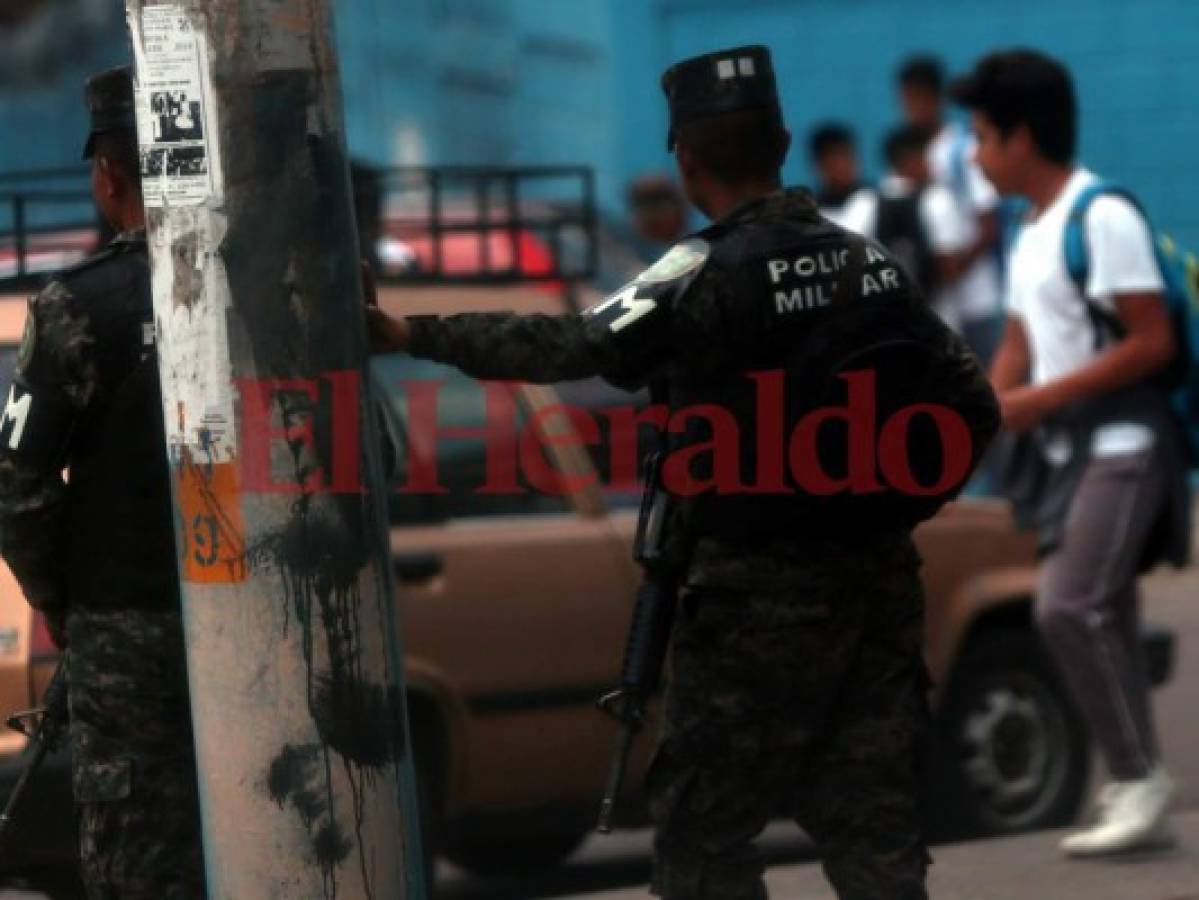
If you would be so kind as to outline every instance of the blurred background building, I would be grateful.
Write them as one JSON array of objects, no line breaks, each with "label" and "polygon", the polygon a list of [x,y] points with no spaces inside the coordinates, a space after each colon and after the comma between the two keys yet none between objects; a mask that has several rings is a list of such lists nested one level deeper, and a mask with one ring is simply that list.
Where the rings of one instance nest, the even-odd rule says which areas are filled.
[{"label": "blurred background building", "polygon": [[[1158,223],[1192,246],[1199,245],[1199,197],[1193,170],[1194,147],[1199,144],[1199,5],[1192,0],[1007,0],[999,5],[930,0],[401,0],[336,0],[350,146],[355,156],[379,164],[589,164],[597,170],[601,208],[612,216],[623,215],[626,183],[637,174],[669,167],[664,140],[665,106],[656,82],[662,69],[677,58],[736,43],[766,43],[774,51],[790,125],[799,139],[815,121],[836,117],[856,127],[868,176],[882,169],[876,146],[898,117],[893,78],[898,62],[913,52],[934,52],[956,73],[989,48],[1028,44],[1063,58],[1077,78],[1082,104],[1081,156],[1088,166],[1134,187]],[[126,59],[121,0],[3,0],[0,16],[0,172],[76,163],[85,120],[79,94],[85,73]],[[801,147],[787,166],[790,181],[805,183],[811,178]]]},{"label": "blurred background building", "polygon": [[129,56],[124,30],[124,5],[116,0],[0,0],[0,172],[80,163],[79,135],[85,134],[86,122],[82,91],[84,74],[125,62]]}]

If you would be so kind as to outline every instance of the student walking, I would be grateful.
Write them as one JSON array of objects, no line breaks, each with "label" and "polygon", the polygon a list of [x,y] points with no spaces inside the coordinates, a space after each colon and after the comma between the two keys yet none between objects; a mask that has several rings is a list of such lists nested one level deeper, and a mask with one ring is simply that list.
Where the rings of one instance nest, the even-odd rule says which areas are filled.
[{"label": "student walking", "polygon": [[[1164,298],[1165,287],[1147,221],[1127,198],[1092,190],[1099,178],[1075,162],[1077,107],[1071,76],[1059,63],[1035,51],[1019,50],[988,55],[952,87],[952,96],[974,112],[978,164],[1001,193],[1026,197],[1032,207],[1016,240],[1008,268],[1009,302],[1005,331],[990,372],[1008,430],[1032,434],[1045,477],[1036,501],[1042,553],[1036,614],[1045,639],[1090,726],[1113,780],[1100,792],[1098,825],[1067,837],[1060,846],[1070,856],[1100,855],[1148,846],[1169,839],[1168,808],[1175,789],[1160,760],[1139,633],[1138,575],[1160,560],[1183,564],[1189,543],[1189,502],[1183,439],[1171,409],[1163,372],[1175,356],[1177,343]],[[1068,271],[1064,246],[1070,221],[1080,217],[1089,258],[1087,279],[1081,290]]]}]

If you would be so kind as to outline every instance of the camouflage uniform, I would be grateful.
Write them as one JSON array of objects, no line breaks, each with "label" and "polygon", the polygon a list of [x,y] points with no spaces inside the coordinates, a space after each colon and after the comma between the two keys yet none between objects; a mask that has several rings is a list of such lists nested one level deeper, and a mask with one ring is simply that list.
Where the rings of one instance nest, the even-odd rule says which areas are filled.
[{"label": "camouflage uniform", "polygon": [[[785,538],[754,535],[754,522],[738,515],[723,534],[705,533],[712,524],[693,524],[683,570],[664,730],[647,782],[656,834],[655,892],[672,900],[738,900],[766,896],[753,840],[772,815],[790,814],[818,841],[831,882],[845,900],[916,900],[923,897],[927,859],[919,813],[916,749],[927,720],[927,676],[922,657],[923,593],[909,527],[872,533],[868,519],[855,523],[860,534],[821,538],[818,527]],[[686,249],[672,253],[632,289],[579,315],[557,317],[486,314],[410,318],[412,354],[459,366],[476,377],[547,382],[601,375],[624,387],[664,378],[673,405],[696,384],[723,386],[743,379],[738,369],[759,318],[753,295],[735,287],[736,268],[689,257]],[[941,387],[950,405],[961,412],[979,440],[974,462],[998,425],[997,403],[966,345],[931,315],[908,281],[904,290],[871,302],[852,298],[864,316],[818,320],[810,336],[791,347],[801,371],[818,373],[834,348],[852,347],[872,326],[898,310],[942,360]],[[818,216],[807,193],[788,190],[748,204],[700,235],[716,244],[777,226],[816,238],[851,239]],[[809,508],[819,525],[821,501]]]},{"label": "camouflage uniform", "polygon": [[923,604],[916,551],[906,536],[884,536],[859,542],[780,541],[759,548],[700,539],[680,594],[662,737],[646,780],[657,841],[653,890],[663,898],[764,899],[763,862],[751,842],[774,815],[792,816],[817,843],[830,881],[845,900],[916,900],[924,897],[925,853],[917,798],[916,751],[927,717],[922,647]]},{"label": "camouflage uniform", "polygon": [[180,614],[176,611],[122,610],[98,611],[77,608],[68,615],[72,749],[75,756],[73,792],[77,801],[81,862],[91,900],[195,900],[205,897],[203,852],[199,832],[199,810]]},{"label": "camouflage uniform", "polygon": [[91,900],[187,900],[204,897],[203,861],[175,555],[153,335],[146,244],[140,232],[121,235],[99,255],[52,281],[30,304],[24,343],[0,428],[0,549],[32,606],[44,612],[68,638],[73,780],[84,880]]}]

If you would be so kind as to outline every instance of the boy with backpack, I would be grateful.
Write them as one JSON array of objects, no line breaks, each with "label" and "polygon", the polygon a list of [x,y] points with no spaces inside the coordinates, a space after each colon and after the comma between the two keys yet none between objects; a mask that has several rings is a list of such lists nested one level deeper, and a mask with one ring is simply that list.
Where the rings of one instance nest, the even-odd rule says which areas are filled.
[{"label": "boy with backpack", "polygon": [[1170,290],[1146,219],[1135,204],[1075,163],[1077,105],[1070,75],[1058,62],[1034,51],[1016,50],[988,55],[952,87],[953,97],[973,112],[979,165],[998,191],[1027,198],[1032,206],[1014,245],[1008,272],[1008,318],[990,374],[1009,430],[1029,436],[1039,467],[1031,497],[1042,557],[1035,614],[1044,637],[1093,733],[1113,781],[1100,792],[1098,825],[1067,837],[1060,846],[1070,856],[1091,856],[1141,848],[1169,840],[1168,808],[1175,789],[1160,760],[1140,639],[1137,576],[1161,560],[1183,565],[1188,555],[1190,521],[1186,441],[1173,403],[1180,370],[1188,363],[1187,330],[1176,325]]},{"label": "boy with backpack", "polygon": [[[814,128],[809,137],[810,160],[818,181],[814,196],[821,214],[844,228],[875,239],[892,252],[928,296],[933,297],[940,280],[942,262],[933,247],[934,233],[959,232],[954,223],[957,217],[953,198],[945,187],[929,186],[928,167],[924,155],[929,136],[913,126],[900,126],[887,137],[883,153],[890,169],[877,188],[865,184],[860,178],[856,142],[849,127],[831,121]],[[933,303],[951,327],[958,327],[953,309]]]},{"label": "boy with backpack", "polygon": [[878,186],[878,206],[873,224],[872,236],[889,249],[917,280],[944,321],[960,333],[961,323],[958,311],[943,286],[955,280],[962,250],[969,239],[967,228],[950,190],[932,180],[927,157],[928,133],[918,127],[905,124],[893,128],[884,139],[882,154],[888,168]]}]

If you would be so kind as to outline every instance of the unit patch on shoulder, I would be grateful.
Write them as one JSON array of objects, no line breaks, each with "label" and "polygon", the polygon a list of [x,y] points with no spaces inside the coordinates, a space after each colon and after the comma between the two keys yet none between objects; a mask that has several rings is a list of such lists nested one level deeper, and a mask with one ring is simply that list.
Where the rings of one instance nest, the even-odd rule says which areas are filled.
[{"label": "unit patch on shoulder", "polygon": [[614,294],[584,311],[583,316],[603,322],[613,333],[621,332],[629,326],[646,318],[687,290],[697,274],[707,261],[710,253],[709,243],[699,239],[690,239],[675,246],[655,264]]},{"label": "unit patch on shoulder", "polygon": [[23,335],[17,358],[17,369],[22,372],[27,368],[33,357],[36,346],[37,328],[32,302],[27,308]]},{"label": "unit patch on shoulder", "polygon": [[705,240],[693,238],[677,244],[658,261],[636,279],[639,283],[654,284],[673,281],[691,274],[703,266],[710,254],[710,246]]}]

